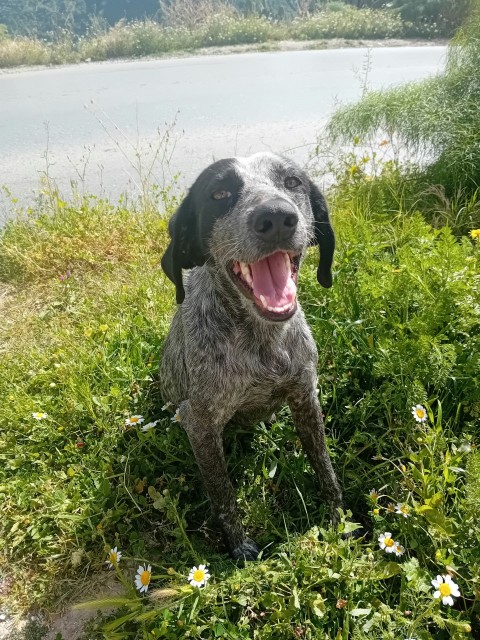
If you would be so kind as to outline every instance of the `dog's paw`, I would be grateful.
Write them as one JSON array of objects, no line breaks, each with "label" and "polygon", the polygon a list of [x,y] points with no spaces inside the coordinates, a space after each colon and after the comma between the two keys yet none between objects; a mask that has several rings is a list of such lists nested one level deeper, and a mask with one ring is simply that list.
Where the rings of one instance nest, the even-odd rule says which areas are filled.
[{"label": "dog's paw", "polygon": [[231,550],[231,555],[234,560],[242,563],[246,561],[253,561],[257,559],[260,550],[256,543],[250,538],[246,537],[242,542],[242,543]]}]

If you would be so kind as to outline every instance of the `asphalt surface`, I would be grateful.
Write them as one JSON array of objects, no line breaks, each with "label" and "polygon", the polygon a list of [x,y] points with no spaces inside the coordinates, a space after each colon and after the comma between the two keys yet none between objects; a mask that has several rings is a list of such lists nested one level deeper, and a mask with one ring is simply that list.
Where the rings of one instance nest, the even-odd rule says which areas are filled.
[{"label": "asphalt surface", "polygon": [[[336,106],[359,99],[366,81],[372,90],[423,78],[441,71],[444,65],[446,48],[441,46],[250,53],[153,60],[99,63],[0,74],[0,184],[6,185],[21,202],[28,201],[38,189],[41,176],[47,172],[68,198],[73,180],[80,191],[117,198],[122,192],[138,193],[143,182],[167,183],[178,173],[180,187],[188,185],[204,166],[213,159],[265,150],[287,152],[302,163],[307,160],[326,121]],[[0,206],[0,216],[8,210],[4,201]]]}]

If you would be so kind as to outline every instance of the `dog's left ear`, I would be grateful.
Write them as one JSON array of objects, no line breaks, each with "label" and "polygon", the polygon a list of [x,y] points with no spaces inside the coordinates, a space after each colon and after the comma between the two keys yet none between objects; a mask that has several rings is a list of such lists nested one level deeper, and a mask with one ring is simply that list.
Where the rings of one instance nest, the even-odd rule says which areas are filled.
[{"label": "dog's left ear", "polygon": [[178,305],[184,301],[185,291],[183,286],[182,269],[187,269],[203,265],[206,259],[201,247],[198,221],[192,196],[190,191],[170,220],[169,229],[171,240],[161,260],[162,269],[176,287],[176,301]]},{"label": "dog's left ear", "polygon": [[332,285],[332,273],[331,269],[335,247],[335,238],[333,229],[330,222],[328,210],[324,196],[313,182],[309,180],[310,194],[310,202],[314,218],[314,238],[309,246],[318,245],[320,254],[319,265],[317,271],[317,281],[324,287],[329,289]]}]

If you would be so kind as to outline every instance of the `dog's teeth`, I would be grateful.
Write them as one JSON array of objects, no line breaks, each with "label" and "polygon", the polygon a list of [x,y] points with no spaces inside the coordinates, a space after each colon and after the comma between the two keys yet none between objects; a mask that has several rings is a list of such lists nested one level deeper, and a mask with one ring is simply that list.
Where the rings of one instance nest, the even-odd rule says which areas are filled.
[{"label": "dog's teeth", "polygon": [[286,304],[286,305],[279,307],[266,306],[267,310],[271,311],[271,312],[279,314],[280,313],[284,313],[291,310],[293,306],[292,304]]},{"label": "dog's teeth", "polygon": [[260,298],[259,298],[263,306],[268,309],[269,308],[267,304],[266,299],[263,295],[260,295]]},{"label": "dog's teeth", "polygon": [[253,282],[250,271],[250,268],[248,264],[241,262],[240,265],[242,274],[247,283],[251,286]]}]

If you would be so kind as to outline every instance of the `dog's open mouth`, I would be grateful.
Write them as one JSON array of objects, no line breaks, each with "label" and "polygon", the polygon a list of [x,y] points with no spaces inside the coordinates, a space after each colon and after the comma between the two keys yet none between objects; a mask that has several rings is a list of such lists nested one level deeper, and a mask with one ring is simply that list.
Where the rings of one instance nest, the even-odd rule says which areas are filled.
[{"label": "dog's open mouth", "polygon": [[234,261],[231,266],[231,272],[232,278],[244,295],[252,299],[257,309],[261,315],[271,320],[281,321],[290,318],[296,310],[297,306],[296,297],[299,257],[284,251],[279,251],[254,263]]}]

